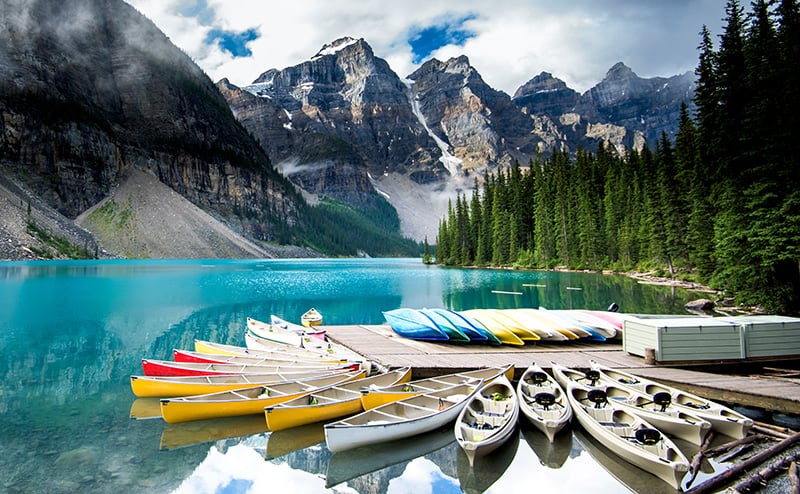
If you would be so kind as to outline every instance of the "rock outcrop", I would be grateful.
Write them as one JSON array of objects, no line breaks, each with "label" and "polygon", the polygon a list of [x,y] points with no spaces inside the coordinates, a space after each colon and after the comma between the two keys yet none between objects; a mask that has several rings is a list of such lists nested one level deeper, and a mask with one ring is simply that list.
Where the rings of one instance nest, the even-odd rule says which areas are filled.
[{"label": "rock outcrop", "polygon": [[130,168],[146,170],[186,199],[226,220],[231,227],[253,239],[274,240],[277,226],[298,221],[299,196],[288,181],[273,169],[266,154],[232,115],[226,101],[205,74],[154,25],[121,0],[74,0],[27,2],[0,0],[0,137],[0,157],[6,173],[11,173],[49,206],[71,220],[109,195]]}]

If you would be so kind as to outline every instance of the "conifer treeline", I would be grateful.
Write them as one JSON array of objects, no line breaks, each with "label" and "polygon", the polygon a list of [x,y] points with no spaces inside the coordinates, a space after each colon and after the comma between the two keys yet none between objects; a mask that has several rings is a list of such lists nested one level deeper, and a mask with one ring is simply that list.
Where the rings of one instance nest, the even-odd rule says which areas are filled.
[{"label": "conifer treeline", "polygon": [[674,143],[664,133],[654,149],[628,150],[624,157],[601,144],[595,153],[579,150],[573,159],[564,152],[554,152],[550,157],[533,159],[524,169],[518,162],[509,170],[485,177],[481,186],[477,182],[470,198],[460,195],[440,222],[435,256],[439,264],[544,268],[559,266],[575,269],[661,270],[672,275],[690,278],[730,292],[743,304],[761,305],[770,312],[796,312],[800,307],[800,166],[798,162],[800,71],[800,7],[797,0],[755,0],[747,16],[738,0],[727,1],[723,29],[717,49],[706,26],[701,31],[694,116],[684,103]]}]

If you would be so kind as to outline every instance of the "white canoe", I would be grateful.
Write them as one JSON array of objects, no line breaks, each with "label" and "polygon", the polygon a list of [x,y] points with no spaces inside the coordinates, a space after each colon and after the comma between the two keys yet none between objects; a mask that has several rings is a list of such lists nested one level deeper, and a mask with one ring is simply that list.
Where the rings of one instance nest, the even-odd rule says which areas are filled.
[{"label": "white canoe", "polygon": [[561,386],[537,364],[533,363],[523,373],[517,385],[520,411],[534,426],[545,434],[550,442],[554,441],[555,435],[571,421],[573,414],[572,409]]},{"label": "white canoe", "polygon": [[429,393],[454,386],[458,384],[472,384],[482,381],[491,381],[503,373],[510,381],[514,376],[514,365],[509,364],[502,366],[487,367],[416,380],[405,383],[378,389],[366,389],[362,391],[361,401],[364,411],[389,403],[424,393]]},{"label": "white canoe", "polygon": [[262,345],[262,348],[256,349],[245,346],[241,346],[231,345],[196,339],[194,342],[194,351],[199,353],[214,354],[226,356],[241,356],[264,357],[276,356],[281,357],[291,356],[301,358],[328,360],[334,358],[346,359],[351,356],[342,357],[326,352],[313,351],[303,348],[297,348],[282,344]]},{"label": "white canoe", "polygon": [[[325,332],[309,329],[299,325],[295,325],[278,318],[278,323],[268,323],[249,317],[247,319],[247,329],[262,338],[275,342],[297,347],[300,347],[306,344],[310,345],[325,342]],[[314,343],[312,340],[318,340]]]},{"label": "white canoe", "polygon": [[511,383],[505,376],[501,376],[492,381],[484,384],[479,391],[472,396],[457,417],[454,431],[457,442],[467,455],[470,465],[474,465],[475,459],[488,455],[494,451],[509,439],[516,431],[519,413],[519,406],[517,393]]},{"label": "white canoe", "polygon": [[321,324],[323,319],[322,315],[313,307],[301,315],[301,323],[304,327],[308,327],[317,326]]},{"label": "white canoe", "polygon": [[643,393],[648,396],[653,397],[660,393],[663,402],[669,395],[670,406],[681,409],[685,412],[698,417],[711,423],[713,430],[734,438],[742,438],[746,436],[753,424],[753,420],[739,413],[728,407],[718,403],[664,384],[655,382],[630,373],[604,366],[592,360],[590,364],[593,370],[599,373],[600,378]]},{"label": "white canoe", "polygon": [[689,470],[689,462],[687,458],[671,440],[645,420],[617,406],[613,400],[608,400],[601,389],[591,388],[569,381],[566,393],[578,421],[588,433],[621,458],[663,480],[677,490],[682,490],[683,479]]},{"label": "white canoe", "polygon": [[478,392],[483,382],[472,384],[462,384],[434,392],[422,394],[380,406],[345,419],[324,426],[327,448],[333,452],[342,451],[366,445],[390,441],[408,437],[430,431],[453,422],[471,397]]},{"label": "white canoe", "polygon": [[302,346],[294,346],[261,337],[265,334],[248,328],[244,337],[247,349],[256,352],[269,352],[284,349],[288,349],[294,352],[300,351],[319,356],[327,358],[333,358],[349,360],[362,361],[362,367],[371,370],[372,363],[359,354],[340,344],[307,336],[303,338]]},{"label": "white canoe", "polygon": [[681,407],[671,406],[668,394],[666,400],[660,395],[652,397],[634,389],[621,386],[614,382],[602,377],[598,380],[587,378],[585,373],[554,364],[554,373],[559,381],[563,383],[570,381],[604,391],[608,399],[613,401],[617,405],[631,413],[639,416],[667,435],[685,440],[694,444],[701,445],[712,427],[711,423],[689,412]]}]

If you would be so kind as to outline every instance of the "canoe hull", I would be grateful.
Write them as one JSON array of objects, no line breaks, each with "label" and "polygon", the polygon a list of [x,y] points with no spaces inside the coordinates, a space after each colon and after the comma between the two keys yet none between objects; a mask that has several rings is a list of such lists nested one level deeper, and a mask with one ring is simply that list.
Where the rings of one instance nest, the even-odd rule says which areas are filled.
[{"label": "canoe hull", "polygon": [[[646,446],[635,444],[629,438],[635,436],[635,431],[642,428],[654,429],[649,423],[610,404],[602,408],[585,407],[581,393],[589,389],[574,383],[568,383],[566,392],[573,408],[576,419],[588,433],[621,458],[661,479],[677,490],[681,490],[683,479],[689,470],[689,462],[673,443],[663,436],[660,442],[654,445]],[[617,424],[612,426],[602,424]]]},{"label": "canoe hull", "polygon": [[[444,375],[429,379],[412,381],[402,386],[393,386],[383,389],[362,391],[361,403],[364,410],[370,410],[394,402],[412,397],[426,392],[433,391],[467,381],[492,380],[503,373],[510,381],[514,376],[514,365],[509,365],[501,367],[491,367]],[[437,382],[429,382],[432,380]]]},{"label": "canoe hull", "polygon": [[176,423],[226,417],[262,414],[265,407],[270,406],[302,396],[323,387],[338,384],[365,377],[365,371],[360,371],[340,376],[324,377],[318,379],[305,381],[292,381],[271,386],[261,386],[217,393],[179,398],[165,398],[160,401],[162,418],[168,423]]},{"label": "canoe hull", "polygon": [[142,364],[143,371],[145,376],[160,376],[164,377],[175,376],[193,376],[239,374],[256,374],[286,372],[310,371],[333,372],[340,370],[357,370],[361,369],[361,364],[328,365],[324,363],[316,364],[294,364],[288,363],[284,365],[245,365],[224,363],[220,364],[186,363],[170,361],[143,359]]},{"label": "canoe hull", "polygon": [[474,321],[491,333],[504,344],[515,346],[524,346],[525,342],[518,336],[504,325],[497,322],[493,319],[484,314],[478,309],[472,309],[464,311],[459,311],[460,315],[470,321]]},{"label": "canoe hull", "polygon": [[689,415],[695,416],[710,423],[713,430],[737,439],[745,437],[753,425],[753,420],[723,405],[687,392],[616,369],[609,368],[592,361],[591,365],[593,369],[599,372],[602,378],[629,389],[651,396],[662,391],[671,395],[671,406],[679,409]]},{"label": "canoe hull", "polygon": [[461,385],[434,393],[419,395],[363,412],[344,420],[325,425],[325,436],[328,449],[333,452],[344,451],[362,446],[396,440],[424,433],[449,424],[455,420],[468,399],[479,391],[482,382],[474,386]]},{"label": "canoe hull", "polygon": [[[550,442],[554,442],[556,434],[569,424],[573,416],[572,408],[561,386],[537,364],[532,364],[523,373],[517,385],[517,391],[521,413],[532,425],[545,434]],[[549,393],[553,399],[553,403],[547,403],[547,400],[540,399],[540,393]],[[544,404],[537,402],[541,400]]]},{"label": "canoe hull", "polygon": [[165,398],[198,395],[238,389],[250,386],[271,385],[291,380],[300,380],[320,377],[325,375],[342,374],[342,372],[311,371],[305,372],[270,373],[260,374],[239,374],[212,376],[131,376],[130,381],[133,394],[140,398]]},{"label": "canoe hull", "polygon": [[485,385],[469,399],[457,417],[454,431],[457,442],[467,455],[470,465],[474,465],[475,460],[490,454],[508,440],[516,431],[519,413],[518,397],[510,381],[504,376],[500,376],[493,381]]},{"label": "canoe hull", "polygon": [[411,368],[407,367],[381,375],[374,376],[309,394],[307,397],[287,401],[273,407],[265,407],[264,412],[268,428],[272,431],[283,430],[317,422],[325,422],[364,411],[361,402],[361,387],[386,386],[409,382],[411,375]]},{"label": "canoe hull", "polygon": [[392,310],[383,312],[384,317],[394,331],[399,335],[406,338],[423,341],[427,341],[440,342],[449,341],[449,336],[434,323],[430,318],[419,312],[413,309],[402,308]]}]

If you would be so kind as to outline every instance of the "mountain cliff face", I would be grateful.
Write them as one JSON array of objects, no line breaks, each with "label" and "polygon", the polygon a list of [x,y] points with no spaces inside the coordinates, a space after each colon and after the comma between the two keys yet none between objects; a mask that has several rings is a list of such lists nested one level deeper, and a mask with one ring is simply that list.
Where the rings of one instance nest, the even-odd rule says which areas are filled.
[{"label": "mountain cliff face", "polygon": [[170,188],[252,238],[272,240],[276,223],[296,221],[298,196],[288,182],[271,167],[268,157],[232,115],[227,104],[208,77],[155,26],[122,0],[88,0],[38,1],[0,0],[0,129],[0,160],[5,170],[66,218],[72,219],[113,192],[129,170],[136,168],[149,171]]},{"label": "mountain cliff face", "polygon": [[282,172],[308,193],[333,197],[359,207],[376,192],[382,194],[399,212],[403,232],[419,240],[435,237],[438,221],[446,212],[448,200],[472,188],[475,178],[519,162],[524,165],[539,153],[546,155],[555,150],[594,149],[601,140],[623,153],[627,147],[653,146],[663,130],[674,136],[680,103],[691,99],[692,78],[687,75],[670,78],[641,79],[621,63],[614,66],[600,84],[581,95],[548,73],[539,74],[517,90],[513,98],[488,86],[464,55],[443,62],[432,58],[404,80],[397,76],[363,39],[343,38],[325,46],[309,60],[281,70],[268,69],[250,85],[240,89],[224,79],[217,84],[237,118],[254,135]]},{"label": "mountain cliff face", "polygon": [[[325,46],[310,59],[290,68],[265,70],[251,85],[240,88],[223,79],[214,85],[200,69],[147,19],[121,0],[0,0],[0,176],[0,210],[11,212],[0,219],[0,258],[15,258],[2,250],[8,244],[17,253],[25,248],[19,237],[41,228],[69,240],[94,253],[113,245],[134,257],[137,242],[101,238],[128,213],[92,218],[88,211],[110,211],[108,204],[122,204],[146,218],[183,202],[150,200],[142,208],[133,203],[144,196],[130,186],[173,191],[208,214],[207,218],[188,207],[174,218],[185,218],[188,228],[212,220],[250,240],[286,240],[293,225],[303,225],[304,200],[295,187],[311,202],[323,196],[345,202],[363,211],[385,211],[386,200],[398,211],[402,232],[416,239],[435,238],[438,222],[457,193],[469,192],[482,175],[557,149],[593,149],[602,139],[623,152],[626,146],[652,145],[664,129],[673,134],[681,101],[690,101],[692,76],[642,79],[620,63],[594,88],[580,96],[550,74],[542,73],[520,88],[513,98],[488,86],[466,57],[429,61],[403,80],[361,39],[343,38]],[[198,237],[205,245],[179,249],[180,255],[229,256],[232,246],[245,244],[214,226]],[[145,242],[150,252],[169,255],[163,242]],[[73,222],[79,215],[86,232]]]},{"label": "mountain cliff face", "polygon": [[544,71],[519,88],[512,99],[522,110],[528,113],[545,115],[560,125],[560,129],[573,149],[579,145],[586,149],[591,149],[598,138],[616,147],[620,153],[627,147],[640,148],[646,144],[653,149],[664,131],[673,140],[676,133],[681,103],[687,103],[691,109],[694,90],[694,76],[691,72],[667,78],[659,77],[646,79],[638,77],[632,70],[620,62],[613,66],[602,81],[582,95],[571,89],[562,81]]},{"label": "mountain cliff face", "polygon": [[681,103],[691,104],[694,91],[694,76],[691,72],[667,78],[659,77],[644,79],[637,76],[631,69],[620,62],[612,67],[601,82],[582,95],[577,105],[577,112],[590,121],[617,125],[625,128],[630,132],[637,132],[643,135],[646,143],[653,149],[664,131],[674,141]]}]

